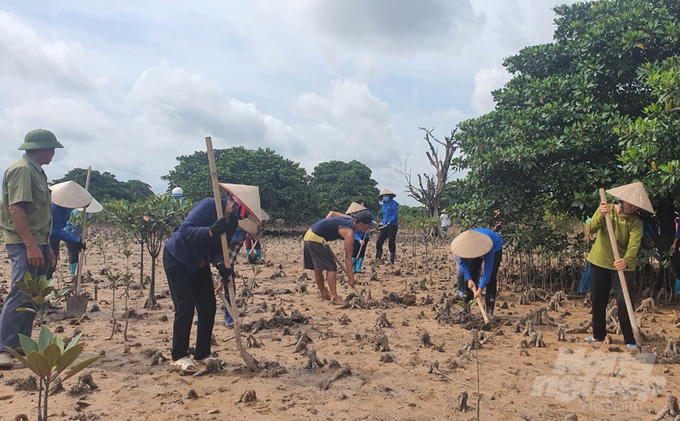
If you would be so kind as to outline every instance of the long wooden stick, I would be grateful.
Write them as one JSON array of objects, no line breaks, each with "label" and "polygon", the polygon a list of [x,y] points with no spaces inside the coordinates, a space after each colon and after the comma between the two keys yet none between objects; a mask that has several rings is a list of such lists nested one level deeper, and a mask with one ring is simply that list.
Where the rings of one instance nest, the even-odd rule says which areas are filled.
[{"label": "long wooden stick", "polygon": [[[76,296],[81,296],[81,289],[82,269],[85,262],[85,250],[81,249],[78,253],[79,253],[79,257],[77,270],[76,283]],[[81,237],[80,241],[84,244],[86,240],[87,228],[87,205],[82,210],[81,233]],[[88,166],[85,185],[85,190],[89,192],[89,187],[91,172],[91,166]]]},{"label": "long wooden stick", "polygon": [[[336,264],[345,275],[349,280],[349,276],[344,265],[330,247],[330,245],[326,244],[330,252],[333,256],[336,262]],[[361,298],[361,296],[357,290],[355,285],[350,286],[352,287],[357,297]]]},{"label": "long wooden stick", "polygon": [[[482,301],[481,296],[477,301],[478,306],[481,312],[485,322],[485,324],[489,324],[489,318],[485,308],[485,306]],[[473,287],[472,290],[473,294],[476,293],[477,289]]]},{"label": "long wooden stick", "polygon": [[[240,323],[236,307],[235,302],[235,296],[234,279],[228,280],[225,281],[229,290],[231,301],[226,299],[224,292],[220,289],[218,293],[222,302],[232,316],[234,324],[234,332],[235,342],[238,350],[247,367],[254,372],[259,371],[259,364],[244,348],[241,340],[240,331]],[[217,176],[214,154],[211,137],[205,138],[209,162],[212,185],[218,219],[224,216]],[[225,267],[227,268],[231,267],[231,263],[229,255],[226,233],[222,233],[220,237]]]},{"label": "long wooden stick", "polygon": [[[627,309],[627,311],[630,321],[631,326],[637,346],[640,348],[642,347],[642,340],[640,331],[635,318],[634,310],[628,289],[627,283],[624,274],[623,270],[617,270]],[[620,256],[617,245],[610,214],[606,212],[605,219],[609,235],[611,245],[615,261],[620,259]],[[599,191],[600,197],[602,202],[606,202],[605,188],[601,188]]]}]

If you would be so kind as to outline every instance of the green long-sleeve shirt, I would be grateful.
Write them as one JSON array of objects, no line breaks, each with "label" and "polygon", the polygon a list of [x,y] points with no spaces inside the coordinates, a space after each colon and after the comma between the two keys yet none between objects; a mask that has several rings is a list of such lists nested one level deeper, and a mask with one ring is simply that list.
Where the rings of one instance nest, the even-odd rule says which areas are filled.
[{"label": "green long-sleeve shirt", "polygon": [[[640,247],[643,229],[641,220],[637,214],[633,214],[626,216],[621,216],[616,210],[615,205],[610,205],[610,213],[615,237],[620,257],[626,260],[627,264],[626,272],[635,270],[635,260]],[[614,261],[614,257],[605,218],[601,217],[600,212],[598,208],[587,225],[588,232],[598,234],[594,244],[587,258],[588,261],[594,265],[611,270],[616,270],[613,265]]]}]

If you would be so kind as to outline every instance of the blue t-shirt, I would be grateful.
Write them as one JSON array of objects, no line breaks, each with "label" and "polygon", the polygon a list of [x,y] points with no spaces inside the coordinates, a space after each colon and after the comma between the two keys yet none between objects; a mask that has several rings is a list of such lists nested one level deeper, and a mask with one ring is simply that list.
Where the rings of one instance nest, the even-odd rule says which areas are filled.
[{"label": "blue t-shirt", "polygon": [[[502,249],[503,243],[502,238],[495,232],[486,228],[475,228],[472,230],[486,235],[492,239],[492,246],[491,250],[479,258],[483,258],[483,273],[479,285],[479,289],[483,289],[489,283],[493,269],[495,254]],[[466,280],[472,279],[470,264],[472,259],[464,258],[459,258],[460,265],[460,269],[463,273]]]},{"label": "blue t-shirt", "polygon": [[51,204],[52,214],[52,229],[50,235],[50,242],[54,242],[59,240],[62,241],[75,243],[79,241],[79,238],[70,233],[65,230],[71,214],[72,209],[59,206],[55,204]]},{"label": "blue t-shirt", "polygon": [[398,225],[398,203],[392,197],[386,202],[382,202],[382,224],[385,225],[389,224],[392,225]]},{"label": "blue t-shirt", "polygon": [[339,233],[339,227],[353,229],[352,226],[353,218],[349,217],[329,217],[318,221],[311,226],[311,231],[315,234],[323,238],[327,241],[336,240],[342,238]]},{"label": "blue t-shirt", "polygon": [[[189,214],[179,227],[165,243],[165,247],[172,256],[184,265],[190,274],[194,274],[202,262],[211,262],[215,265],[224,261],[220,235],[210,235],[210,228],[218,219],[214,198],[207,198],[200,201],[194,206]],[[237,227],[237,221],[235,217],[230,217],[228,221],[229,225],[227,232],[227,242],[231,242]],[[226,205],[226,199],[222,199],[222,206]]]}]

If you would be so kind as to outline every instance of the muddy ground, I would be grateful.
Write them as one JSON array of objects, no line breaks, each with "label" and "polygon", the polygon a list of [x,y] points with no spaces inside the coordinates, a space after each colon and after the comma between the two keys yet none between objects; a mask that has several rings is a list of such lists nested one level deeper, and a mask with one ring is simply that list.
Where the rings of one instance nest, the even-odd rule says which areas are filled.
[{"label": "muddy ground", "polygon": [[[565,333],[591,317],[582,297],[553,298],[539,290],[523,296],[501,283],[495,316],[488,328],[477,333],[482,347],[475,351],[470,329],[483,326],[477,307],[467,313],[452,295],[455,267],[444,242],[429,250],[429,257],[421,246],[414,257],[410,247],[400,247],[396,265],[373,264],[374,242],[370,243],[363,274],[357,276],[361,298],[349,300],[345,309],[320,299],[311,271],[303,271],[300,240],[277,238],[266,241],[262,271],[256,276],[242,253],[237,263],[238,289],[248,286],[253,295],[241,299],[244,326],[243,343],[264,369],[261,373],[249,373],[236,349],[232,330],[223,325],[223,311],[217,310],[214,353],[224,363],[219,371],[199,377],[178,375],[158,354],[169,358],[173,310],[161,264],[157,270],[158,311],[143,309],[148,290],[131,290],[128,342],[120,331],[109,341],[112,330],[111,314],[112,290],[101,269],[124,271],[127,264],[119,243],[89,247],[86,268],[93,276],[83,289],[92,296],[86,315],[78,319],[66,317],[63,310],[54,312],[47,317],[47,327],[68,339],[80,330],[87,345],[82,358],[102,353],[106,355],[88,370],[97,389],[87,386],[70,393],[78,378],[67,380],[64,391],[50,398],[51,419],[153,420],[162,419],[220,420],[225,419],[429,420],[474,419],[479,408],[481,419],[519,420],[576,419],[651,420],[664,406],[668,392],[680,391],[677,364],[641,364],[624,347],[621,335],[612,334],[612,344],[584,344],[585,333]],[[0,419],[11,420],[22,413],[35,420],[37,392],[17,390],[12,381],[29,378],[30,372],[17,363],[14,370],[0,372]],[[638,313],[649,344],[659,355],[666,350],[668,340],[680,337],[675,306],[656,304],[658,313]],[[9,262],[4,256],[0,261],[0,289],[8,287]],[[69,281],[67,263],[61,260],[57,277],[63,282]],[[124,327],[122,300],[116,296],[116,319]],[[137,252],[130,257],[130,270],[139,278]],[[339,289],[344,299],[353,291],[344,284]],[[556,340],[561,324],[567,341]],[[677,356],[667,351],[664,362],[671,363]],[[527,328],[527,315],[535,315]],[[340,254],[340,243],[333,247]]]}]

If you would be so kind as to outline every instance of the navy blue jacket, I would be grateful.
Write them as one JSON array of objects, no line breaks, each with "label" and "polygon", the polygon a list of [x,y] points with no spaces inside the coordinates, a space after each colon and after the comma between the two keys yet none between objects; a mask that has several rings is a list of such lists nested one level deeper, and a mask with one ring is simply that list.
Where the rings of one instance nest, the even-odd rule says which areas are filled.
[{"label": "navy blue jacket", "polygon": [[[214,263],[215,267],[220,262],[224,262],[220,236],[216,235],[210,236],[210,228],[217,220],[217,213],[214,198],[207,198],[200,201],[194,206],[189,214],[179,227],[165,243],[166,250],[176,259],[183,264],[190,274],[195,273],[202,261]],[[228,244],[237,228],[237,221],[235,217],[229,217],[229,228],[227,232],[227,238]],[[226,205],[226,199],[222,198],[222,206]]]}]

